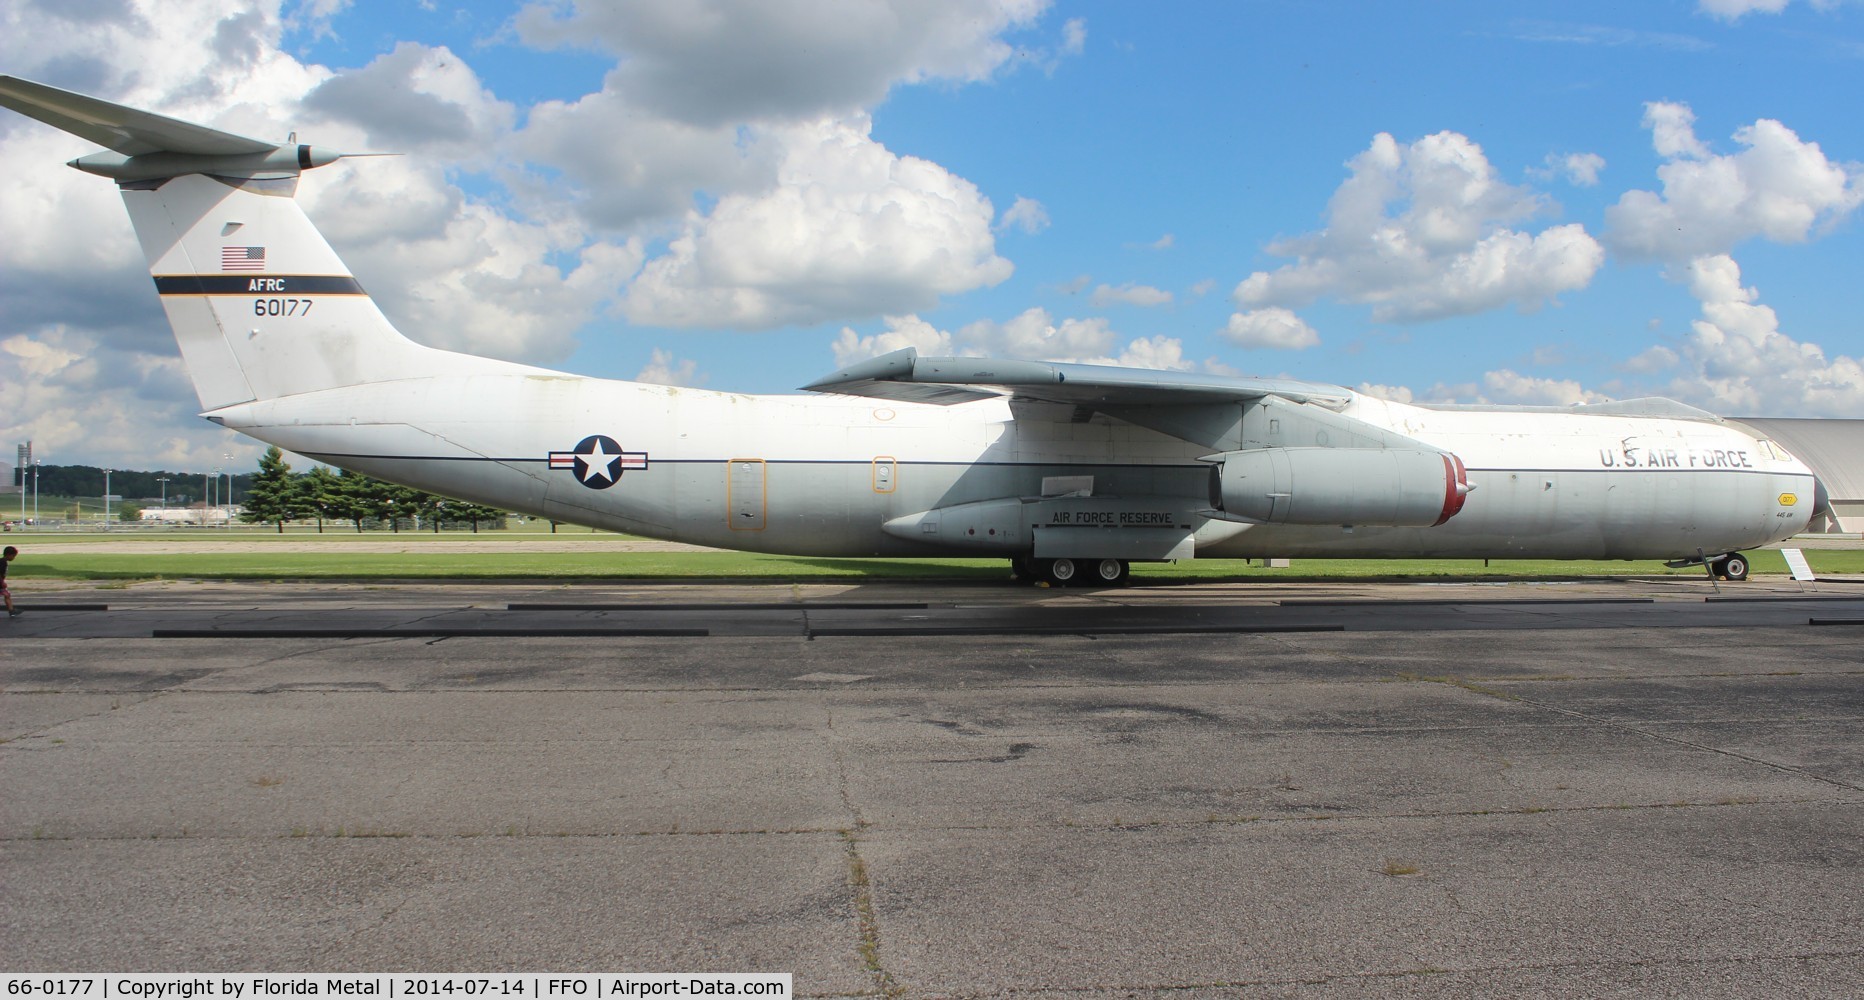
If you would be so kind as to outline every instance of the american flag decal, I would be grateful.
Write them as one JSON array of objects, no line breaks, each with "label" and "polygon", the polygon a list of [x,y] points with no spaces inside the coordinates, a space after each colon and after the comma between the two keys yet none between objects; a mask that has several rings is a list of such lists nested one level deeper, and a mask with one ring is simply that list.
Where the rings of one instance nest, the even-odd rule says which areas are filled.
[{"label": "american flag decal", "polygon": [[266,249],[262,246],[227,246],[222,248],[220,266],[222,271],[251,270],[263,271],[266,267]]}]

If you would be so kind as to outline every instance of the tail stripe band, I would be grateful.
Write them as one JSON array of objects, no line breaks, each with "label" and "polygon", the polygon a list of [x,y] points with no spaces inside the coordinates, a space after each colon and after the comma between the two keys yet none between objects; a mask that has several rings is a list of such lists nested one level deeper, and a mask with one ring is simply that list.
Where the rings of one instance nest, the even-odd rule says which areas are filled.
[{"label": "tail stripe band", "polygon": [[353,277],[345,275],[158,275],[153,278],[159,295],[279,295],[284,294],[365,295],[363,288]]}]

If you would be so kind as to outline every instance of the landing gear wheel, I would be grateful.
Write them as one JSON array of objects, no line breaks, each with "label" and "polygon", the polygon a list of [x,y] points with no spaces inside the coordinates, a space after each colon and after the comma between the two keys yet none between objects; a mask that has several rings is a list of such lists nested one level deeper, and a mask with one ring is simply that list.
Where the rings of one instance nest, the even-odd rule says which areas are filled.
[{"label": "landing gear wheel", "polygon": [[1738,582],[1745,581],[1749,574],[1749,562],[1743,554],[1734,553],[1712,562],[1712,568],[1716,575],[1732,582]]},{"label": "landing gear wheel", "polygon": [[1043,574],[1039,570],[1033,559],[1026,557],[1019,556],[1010,558],[1010,564],[1013,579],[1020,582],[1032,582],[1041,578]]},{"label": "landing gear wheel", "polygon": [[1080,575],[1080,565],[1073,559],[1064,557],[1051,560],[1044,560],[1040,562],[1043,577],[1051,584],[1057,586],[1066,586]]},{"label": "landing gear wheel", "polygon": [[1126,582],[1130,572],[1130,566],[1127,561],[1109,558],[1096,561],[1092,564],[1091,574],[1095,583],[1104,586],[1117,586]]}]

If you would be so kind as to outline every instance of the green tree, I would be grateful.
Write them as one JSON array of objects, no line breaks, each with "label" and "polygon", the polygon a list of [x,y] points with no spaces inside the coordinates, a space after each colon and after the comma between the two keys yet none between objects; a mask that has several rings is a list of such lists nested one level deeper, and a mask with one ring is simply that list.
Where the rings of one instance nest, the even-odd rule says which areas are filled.
[{"label": "green tree", "polygon": [[331,495],[330,511],[332,516],[350,520],[358,533],[362,533],[362,519],[376,516],[375,493],[381,482],[360,473],[345,469],[336,478],[336,483]]},{"label": "green tree", "polygon": [[278,447],[272,446],[262,455],[259,462],[259,472],[252,480],[239,520],[249,523],[274,522],[282,535],[283,523],[288,520],[295,520],[309,512],[300,490],[293,481],[289,466]]},{"label": "green tree", "polygon": [[453,502],[448,509],[449,516],[458,521],[470,521],[472,533],[478,533],[481,522],[490,522],[492,527],[502,527],[508,513],[499,508],[476,504]]},{"label": "green tree", "polygon": [[136,504],[124,503],[119,507],[117,516],[120,521],[127,522],[140,522],[142,514],[142,508]]},{"label": "green tree", "polygon": [[416,519],[417,528],[420,518],[427,518],[433,532],[438,533],[442,521],[448,514],[450,506],[456,502],[440,496],[422,491],[403,487],[404,492],[401,498],[402,510],[405,515]]},{"label": "green tree", "polygon": [[315,516],[319,533],[323,533],[326,518],[342,519],[347,517],[346,506],[341,495],[343,487],[339,477],[326,466],[316,466],[310,472],[298,477],[293,481],[301,502],[308,512]]},{"label": "green tree", "polygon": [[419,491],[381,480],[367,479],[364,496],[372,517],[388,524],[392,532],[398,533],[400,519],[416,516],[420,511]]}]

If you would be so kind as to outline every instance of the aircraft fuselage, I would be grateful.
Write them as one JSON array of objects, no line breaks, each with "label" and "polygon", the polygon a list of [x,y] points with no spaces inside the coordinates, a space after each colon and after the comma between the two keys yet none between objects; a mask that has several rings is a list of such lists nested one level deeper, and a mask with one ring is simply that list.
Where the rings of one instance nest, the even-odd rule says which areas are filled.
[{"label": "aircraft fuselage", "polygon": [[[1355,397],[1343,414],[1455,454],[1467,465],[1470,490],[1463,508],[1441,525],[1401,528],[1348,525],[1234,524],[1203,519],[1211,506],[1209,448],[1101,415],[1087,420],[1016,418],[1007,399],[942,406],[834,396],[757,396],[549,374],[498,374],[423,378],[340,388],[224,408],[211,415],[228,426],[300,454],[431,491],[627,533],[735,549],[819,556],[1027,555],[1044,532],[1107,542],[1110,555],[1123,555],[1113,536],[1169,524],[1193,527],[1197,557],[1340,556],[1607,558],[1684,558],[1767,545],[1803,530],[1812,512],[1813,473],[1776,447],[1726,425],[1694,420],[1505,410],[1445,411]],[[905,534],[889,521],[1005,498],[1021,498],[1011,536],[955,534],[952,522],[937,533]],[[1054,497],[1057,485],[1086,487],[1091,497]]]}]

